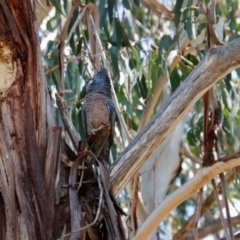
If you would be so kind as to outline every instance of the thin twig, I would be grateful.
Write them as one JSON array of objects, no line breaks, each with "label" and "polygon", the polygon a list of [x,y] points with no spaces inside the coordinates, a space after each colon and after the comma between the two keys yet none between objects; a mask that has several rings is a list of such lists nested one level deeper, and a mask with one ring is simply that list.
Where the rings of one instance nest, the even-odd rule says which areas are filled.
[{"label": "thin twig", "polygon": [[[82,185],[82,183],[84,172],[82,169],[79,183],[77,190],[77,193]],[[85,161],[82,161],[82,167],[84,167]]]},{"label": "thin twig", "polygon": [[181,55],[181,60],[186,63],[193,69],[195,68],[195,65],[184,57],[182,56]]},{"label": "thin twig", "polygon": [[[73,161],[69,162],[67,161],[69,160],[67,160],[63,158],[63,159],[60,160],[66,165],[66,166],[71,168],[74,163]],[[79,170],[84,170],[88,168],[89,167],[83,166],[85,167],[79,166],[78,167]]]},{"label": "thin twig", "polygon": [[203,193],[203,188],[201,188],[198,193],[196,208],[195,213],[195,221],[194,232],[194,236],[195,240],[198,240],[198,226],[197,226],[199,218],[200,218],[201,209],[202,205]]},{"label": "thin twig", "polygon": [[224,218],[223,213],[221,206],[221,204],[218,193],[217,187],[214,179],[211,180],[211,181],[213,188],[216,200],[217,200],[217,204],[219,208],[220,217],[223,227],[225,234],[227,240],[231,240],[233,238],[230,238],[226,222]]},{"label": "thin twig", "polygon": [[56,98],[56,102],[59,109],[60,114],[64,125],[65,130],[66,130],[70,137],[72,141],[75,148],[77,149],[78,147],[78,143],[81,139],[75,128],[69,118],[68,113],[68,112],[65,100],[58,94],[55,94]]},{"label": "thin twig", "polygon": [[190,159],[193,163],[202,164],[202,160],[201,158],[197,158],[192,155],[189,150],[186,144],[183,144],[182,149],[181,147],[180,153],[186,157],[186,158]]},{"label": "thin twig", "polygon": [[[206,237],[211,234],[212,236],[215,232],[216,233],[221,230],[222,230],[222,225],[221,221],[215,221],[207,224],[201,227],[203,228],[199,230],[199,239],[202,239]],[[235,226],[240,224],[240,217],[238,216],[231,218],[233,225]],[[191,233],[183,240],[192,240],[193,238],[193,234]]]},{"label": "thin twig", "polygon": [[138,202],[138,198],[139,186],[140,172],[136,173],[132,181],[133,181],[132,198],[131,211],[130,215],[131,223],[134,236],[138,228],[137,223],[137,218],[136,214]]},{"label": "thin twig", "polygon": [[[61,185],[61,188],[67,188],[72,187],[77,189],[78,185],[79,187],[80,182],[77,182],[73,185],[65,184]],[[81,184],[86,184],[93,183],[96,181],[92,181],[88,180],[90,181],[82,181]]]},{"label": "thin twig", "polygon": [[[222,189],[222,194],[226,211],[227,218],[229,231],[229,235],[230,239],[234,239],[233,234],[234,236],[233,232],[231,218],[229,206],[227,197],[226,186],[226,182],[225,178],[224,173],[222,173],[218,176],[220,177],[220,181]],[[220,152],[218,143],[216,140],[215,147],[218,159],[219,157],[220,159]],[[227,235],[226,238],[227,240]]]},{"label": "thin twig", "polygon": [[[68,60],[65,62],[64,61],[64,65],[66,65],[76,60],[78,60],[84,57],[82,56],[84,55],[81,55],[77,56]],[[59,68],[59,64],[58,64],[54,66],[45,73],[45,75],[47,75],[51,73],[53,71]]]},{"label": "thin twig", "polygon": [[[173,240],[182,240],[186,238],[187,233],[191,231],[193,227],[194,223],[194,215],[192,215],[183,227],[174,235]],[[202,208],[200,216],[203,216],[207,211],[215,202],[216,199],[213,192],[205,199],[205,200],[203,204],[202,203]],[[228,184],[232,182],[235,178],[235,173],[232,171],[230,171],[226,177],[226,181]],[[221,184],[218,184],[218,192],[220,195],[222,191]],[[237,175],[240,171],[240,167],[238,167],[237,170]]]}]

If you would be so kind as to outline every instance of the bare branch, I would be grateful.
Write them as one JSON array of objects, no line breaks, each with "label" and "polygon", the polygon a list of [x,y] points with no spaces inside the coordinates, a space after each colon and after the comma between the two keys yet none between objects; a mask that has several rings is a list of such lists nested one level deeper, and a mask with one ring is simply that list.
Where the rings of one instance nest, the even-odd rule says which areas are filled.
[{"label": "bare branch", "polygon": [[[221,221],[219,221],[211,223],[206,226],[203,226],[201,230],[200,228],[198,235],[199,235],[199,239],[201,239],[211,234],[213,234],[219,231],[220,230],[222,230],[222,225]],[[235,225],[240,224],[240,217],[238,216],[231,218],[232,222],[232,224]],[[192,240],[193,238],[193,234],[189,234],[186,239],[187,240]]]},{"label": "bare branch", "polygon": [[98,220],[101,208],[103,199],[103,186],[102,188],[100,176],[98,176],[98,185],[100,190],[100,194],[99,199],[98,208],[93,222],[79,229],[75,230],[68,234],[67,234],[57,240],[65,239],[64,238],[71,236],[71,234],[79,232],[84,230],[94,225],[97,221]]},{"label": "bare branch", "polygon": [[183,118],[188,112],[199,98],[208,90],[220,79],[222,78],[233,70],[240,66],[240,60],[239,56],[240,52],[240,38],[230,43],[220,47],[210,49],[199,64],[183,83],[173,94],[161,109],[156,114],[153,118],[136,137],[123,152],[116,162],[111,172],[111,182],[113,191],[115,195],[118,195],[123,189],[129,181],[142,165],[157,148],[168,135]]},{"label": "bare branch", "polygon": [[156,11],[157,12],[161,14],[162,14],[165,19],[173,20],[174,19],[174,15],[173,11],[170,10],[165,6],[158,1],[156,0],[141,0],[141,3],[150,10]]},{"label": "bare branch", "polygon": [[[70,211],[71,231],[71,235],[70,239],[78,239],[82,237],[82,232],[79,231],[77,233],[76,230],[81,228],[82,226],[83,228],[83,216],[82,207],[80,203],[78,198],[78,194],[77,190],[71,187],[69,189],[69,203]],[[80,164],[81,158],[79,157],[73,164],[70,170],[69,179],[69,185],[72,186],[76,183],[78,172],[78,165]]]},{"label": "bare branch", "polygon": [[[230,238],[229,231],[228,233],[228,228],[227,224],[223,215],[223,210],[222,212],[221,204],[218,193],[217,186],[215,180],[216,179],[212,179],[211,181],[214,191],[215,197],[217,201],[217,203],[219,210],[220,217],[224,231],[224,233],[227,239],[230,240],[234,238]],[[223,191],[224,193],[224,189],[223,187]],[[220,175],[222,174],[221,172]]]},{"label": "bare branch", "polygon": [[133,239],[134,240],[147,239],[158,226],[168,215],[171,211],[197,191],[201,188],[212,179],[216,176],[225,171],[240,165],[240,152],[232,155],[218,160],[216,163],[209,167],[206,167],[198,171],[198,173],[190,180],[171,194],[165,198],[165,200],[154,210],[143,224],[139,229],[136,235]]},{"label": "bare branch", "polygon": [[199,218],[200,220],[200,215],[202,203],[203,195],[203,188],[201,188],[198,193],[196,206],[195,215],[194,233],[194,239],[197,240],[198,238],[198,228],[197,226]]},{"label": "bare branch", "polygon": [[[74,61],[79,62],[77,61],[83,58],[83,55],[80,55],[73,58],[69,59],[63,63],[65,64],[63,65],[67,65],[73,62]],[[46,77],[48,75],[55,70],[59,68],[59,65],[58,64],[52,67],[47,71],[45,73]]]},{"label": "bare branch", "polygon": [[[182,240],[186,238],[187,233],[191,231],[193,227],[194,223],[194,214],[181,229],[174,235],[173,240]],[[213,192],[212,192],[203,203],[201,212],[201,216],[203,216],[212,205],[215,201],[216,199]],[[235,177],[236,174],[240,172],[240,167],[237,167],[227,175],[226,180],[227,183],[229,183],[233,181]],[[220,194],[222,191],[221,184],[218,184],[218,193]]]},{"label": "bare branch", "polygon": [[78,133],[77,133],[75,128],[69,118],[66,103],[65,101],[60,95],[56,94],[55,93],[56,98],[56,102],[58,106],[62,121],[63,121],[64,126],[70,137],[76,149],[78,148],[78,143],[81,139]]},{"label": "bare branch", "polygon": [[180,153],[185,156],[185,157],[189,159],[194,163],[202,164],[202,160],[203,159],[194,157],[190,151],[190,150],[187,144],[183,144],[182,149],[181,147]]}]

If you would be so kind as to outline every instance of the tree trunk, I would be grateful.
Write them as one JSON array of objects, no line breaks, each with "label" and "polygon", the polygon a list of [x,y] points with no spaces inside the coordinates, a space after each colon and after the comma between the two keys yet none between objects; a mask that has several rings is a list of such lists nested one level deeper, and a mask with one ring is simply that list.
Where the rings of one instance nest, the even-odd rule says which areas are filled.
[{"label": "tree trunk", "polygon": [[[61,128],[53,128],[55,124],[51,110],[51,106],[41,64],[41,59],[39,48],[35,17],[35,1],[25,0],[0,0],[0,74],[1,78],[0,85],[0,199],[0,239],[27,239],[31,240],[38,239],[51,239],[53,211],[53,201],[49,201],[52,194],[50,190],[54,182],[59,150]],[[54,149],[47,145],[50,138],[54,138]]]}]

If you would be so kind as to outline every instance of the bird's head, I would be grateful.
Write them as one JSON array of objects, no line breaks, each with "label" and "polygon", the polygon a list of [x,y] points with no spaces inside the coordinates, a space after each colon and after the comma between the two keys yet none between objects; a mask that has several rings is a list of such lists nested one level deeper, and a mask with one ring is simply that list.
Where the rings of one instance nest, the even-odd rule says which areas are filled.
[{"label": "bird's head", "polygon": [[90,92],[98,92],[110,97],[111,95],[111,89],[110,80],[106,69],[104,68],[98,72],[88,84],[86,89],[87,93]]}]

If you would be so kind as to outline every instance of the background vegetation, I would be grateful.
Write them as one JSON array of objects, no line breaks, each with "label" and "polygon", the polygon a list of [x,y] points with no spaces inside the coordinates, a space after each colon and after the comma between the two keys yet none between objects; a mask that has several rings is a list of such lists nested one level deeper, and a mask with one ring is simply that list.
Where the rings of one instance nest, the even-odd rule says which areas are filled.
[{"label": "background vegetation", "polygon": [[[215,11],[215,22],[211,22],[219,40],[225,44],[239,37],[240,25],[240,9],[238,0],[200,1],[189,0],[167,1],[122,0],[124,1],[98,0],[84,2],[82,8],[90,2],[95,4],[99,12],[99,30],[102,49],[105,53],[121,112],[130,135],[134,138],[161,106],[195,68],[205,55],[209,48],[206,9]],[[58,124],[62,125],[61,119],[55,103],[55,92],[63,92],[73,124],[82,137],[84,137],[81,119],[81,108],[85,93],[86,85],[94,74],[95,68],[92,57],[92,50],[89,43],[96,27],[88,25],[86,18],[80,18],[80,13],[76,9],[70,17],[69,12],[75,2],[64,0],[51,0],[52,8],[41,24],[39,33],[41,41],[42,58],[46,77],[55,108],[55,114]],[[205,112],[202,98],[200,99],[159,149],[156,154],[152,155],[139,172],[137,183],[121,193],[119,199],[123,208],[133,214],[128,221],[130,236],[135,232],[144,220],[161,202],[167,193],[173,191],[194,176],[202,164],[204,153],[204,133],[203,129]],[[240,127],[239,94],[239,68],[214,85],[213,96],[219,107],[217,138],[219,152],[213,151],[214,159],[234,153],[239,151]],[[197,193],[173,210],[152,237],[152,239],[180,239],[192,239],[192,228],[187,225],[191,220],[195,210]],[[199,237],[212,236],[207,239],[220,239],[223,235],[222,226],[219,219],[219,208],[214,201],[213,188],[209,183],[203,190],[203,204],[204,214],[199,221]],[[240,221],[239,214],[239,186],[238,169],[225,173],[230,182],[226,186],[233,226],[235,233],[239,228]],[[115,131],[115,142],[111,152],[111,161],[114,162],[119,154],[128,144],[131,140],[122,127],[118,118]],[[71,18],[64,50],[64,84],[62,83],[59,68],[59,43],[65,22],[67,18]],[[136,184],[139,188],[140,193],[138,197],[133,193]],[[133,226],[133,216],[137,217],[137,225]],[[93,16],[97,18],[98,14],[91,8]],[[79,25],[73,27],[79,17]],[[134,204],[136,198],[140,198]],[[141,206],[145,207],[144,211]]]}]

